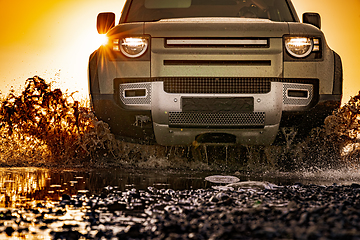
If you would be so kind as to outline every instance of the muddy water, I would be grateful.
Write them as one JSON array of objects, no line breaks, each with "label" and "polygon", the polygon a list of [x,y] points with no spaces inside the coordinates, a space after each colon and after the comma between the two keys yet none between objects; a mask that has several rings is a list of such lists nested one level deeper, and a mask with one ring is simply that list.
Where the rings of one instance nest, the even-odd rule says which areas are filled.
[{"label": "muddy water", "polygon": [[117,188],[122,191],[133,188],[140,189],[146,189],[149,185],[158,188],[171,188],[175,190],[195,188],[205,188],[209,186],[209,183],[205,182],[201,175],[208,175],[204,173],[179,173],[163,173],[151,171],[143,172],[129,171],[125,171],[121,169],[94,169],[89,171],[75,170],[59,170],[52,170],[41,168],[1,168],[0,172],[1,200],[0,207],[15,207],[32,201],[41,200],[59,200],[63,194],[71,195],[86,194],[84,195],[99,194],[105,188],[109,186]]},{"label": "muddy water", "polygon": [[[125,239],[122,237],[116,238],[119,232],[128,237],[129,226],[143,224],[147,221],[155,223],[155,219],[151,221],[152,215],[138,213],[145,209],[138,206],[135,210],[137,202],[128,201],[126,207],[123,207],[130,195],[136,200],[137,195],[150,199],[151,193],[158,198],[148,209],[155,205],[154,212],[162,210],[158,207],[165,202],[163,196],[156,192],[172,193],[175,200],[175,191],[160,190],[164,189],[185,190],[176,192],[184,203],[190,199],[194,200],[194,207],[200,207],[195,203],[212,204],[208,198],[196,198],[198,193],[207,193],[206,197],[219,193],[210,187],[216,185],[206,181],[205,176],[223,174],[234,175],[243,181],[248,180],[267,181],[280,185],[287,185],[283,189],[292,189],[301,192],[307,189],[300,189],[298,184],[293,187],[287,186],[297,182],[307,184],[328,185],[330,189],[338,189],[332,184],[345,185],[355,183],[354,188],[360,186],[360,175],[357,169],[344,169],[340,170],[284,172],[244,173],[205,172],[133,171],[121,169],[96,169],[89,171],[70,169],[62,169],[52,170],[41,168],[0,168],[0,239],[28,239],[32,240],[47,239]],[[257,199],[254,194],[259,192],[259,188],[247,193],[246,190],[229,192],[226,194],[244,194],[239,200],[244,199],[247,195],[252,196],[245,201],[253,202]],[[279,197],[276,201],[277,206],[282,206],[286,209],[289,200],[280,192]],[[183,194],[189,189],[207,188],[207,190],[191,191],[193,195]],[[309,185],[311,193],[316,189],[326,189],[313,185]],[[221,211],[228,211],[229,206],[218,205]],[[311,204],[315,201],[304,200],[307,205]],[[67,200],[68,194],[73,199],[73,203]],[[106,233],[108,237],[96,237]],[[333,195],[343,197],[344,193]],[[140,190],[148,187],[154,187],[147,190]],[[175,204],[174,200],[166,204]],[[215,212],[213,208],[210,212]],[[161,191],[154,190],[156,188]],[[258,193],[262,196],[266,195]]]},{"label": "muddy water", "polygon": [[[105,189],[116,189],[130,193],[134,189],[141,190],[153,187],[160,189],[187,190],[192,189],[206,189],[216,185],[205,180],[206,176],[219,175],[235,176],[241,180],[265,181],[273,184],[287,186],[297,183],[323,185],[329,186],[333,184],[343,185],[360,184],[360,143],[360,95],[354,97],[344,106],[325,120],[324,128],[314,129],[305,139],[296,139],[285,144],[268,147],[225,147],[226,151],[195,146],[187,148],[146,147],[122,142],[115,139],[107,125],[95,117],[90,108],[82,105],[58,89],[52,90],[50,85],[40,78],[36,77],[27,81],[27,87],[21,95],[17,96],[12,93],[0,101],[0,166],[49,166],[49,168],[0,168],[0,224],[0,232],[9,229],[17,231],[13,239],[50,239],[50,232],[59,228],[57,220],[48,226],[41,225],[45,222],[34,223],[40,213],[32,210],[54,202],[47,210],[48,215],[54,215],[58,204],[63,196],[76,198],[89,197],[99,194]],[[67,213],[74,216],[55,217],[65,229],[70,224],[79,225],[79,232],[86,232],[82,210],[78,209],[74,212],[67,208]],[[32,238],[27,237],[28,232],[39,234]],[[87,170],[80,168],[70,168],[70,166],[85,166]],[[68,169],[56,169],[57,166],[68,166]],[[28,229],[23,234],[18,230],[22,228]],[[0,239],[4,239],[5,233],[0,233]],[[175,169],[197,169],[196,171]],[[108,167],[98,169],[98,165]],[[29,212],[33,215],[26,219]],[[25,217],[18,221],[19,216]],[[11,216],[6,215],[11,210]],[[19,226],[20,221],[25,225]],[[5,218],[12,218],[10,222]]]},{"label": "muddy water", "polygon": [[39,201],[48,200],[59,201],[64,193],[71,196],[80,195],[89,195],[98,194],[108,187],[118,188],[121,192],[127,189],[146,189],[149,187],[154,187],[160,189],[187,190],[192,189],[208,188],[216,185],[205,180],[205,177],[213,175],[232,175],[237,177],[242,181],[252,180],[269,182],[279,185],[289,185],[299,182],[306,184],[331,185],[335,183],[341,185],[346,185],[354,183],[360,183],[360,171],[354,168],[350,168],[338,170],[329,170],[286,172],[242,173],[237,172],[229,173],[202,171],[189,171],[185,172],[144,170],[140,171],[117,169],[94,169],[90,171],[86,171],[71,169],[62,169],[52,170],[41,168],[0,168],[0,207],[4,208],[19,207]]}]

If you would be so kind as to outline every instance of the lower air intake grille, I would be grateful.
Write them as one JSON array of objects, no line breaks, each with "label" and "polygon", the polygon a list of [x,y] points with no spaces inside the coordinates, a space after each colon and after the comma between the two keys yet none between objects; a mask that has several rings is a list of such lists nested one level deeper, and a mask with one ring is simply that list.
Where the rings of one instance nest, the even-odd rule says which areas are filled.
[{"label": "lower air intake grille", "polygon": [[[289,105],[306,106],[310,104],[313,98],[313,85],[309,84],[290,84],[284,83],[283,86],[283,103]],[[308,93],[308,96],[306,97],[290,97],[288,91],[291,90],[300,90]]]},{"label": "lower air intake grille", "polygon": [[209,113],[187,112],[169,112],[169,126],[172,127],[211,127],[222,128],[235,127],[239,128],[246,127],[263,127],[265,124],[265,112],[237,113]]},{"label": "lower air intake grille", "polygon": [[270,92],[271,88],[271,78],[213,78],[209,77],[197,78],[190,78],[164,78],[164,91],[170,93],[220,93],[218,94],[225,93],[229,94],[244,93],[266,93]]}]

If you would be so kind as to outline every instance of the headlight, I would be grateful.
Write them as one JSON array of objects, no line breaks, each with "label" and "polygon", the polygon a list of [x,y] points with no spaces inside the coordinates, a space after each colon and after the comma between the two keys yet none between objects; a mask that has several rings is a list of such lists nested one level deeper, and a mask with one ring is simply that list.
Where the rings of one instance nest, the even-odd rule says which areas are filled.
[{"label": "headlight", "polygon": [[285,40],[285,46],[289,54],[297,58],[303,58],[308,56],[312,52],[314,47],[314,43],[312,39],[308,37],[286,37]]},{"label": "headlight", "polygon": [[146,51],[148,47],[148,39],[144,37],[128,37],[120,39],[115,39],[113,42],[114,45],[113,48],[114,51],[121,51],[121,53],[130,58],[136,58],[142,56]]}]

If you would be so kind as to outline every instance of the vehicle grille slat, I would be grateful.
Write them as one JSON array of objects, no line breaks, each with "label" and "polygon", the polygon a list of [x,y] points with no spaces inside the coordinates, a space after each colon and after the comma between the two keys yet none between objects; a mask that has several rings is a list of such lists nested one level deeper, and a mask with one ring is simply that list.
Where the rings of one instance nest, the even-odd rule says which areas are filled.
[{"label": "vehicle grille slat", "polygon": [[271,66],[271,61],[269,60],[218,60],[164,60],[163,64],[166,66]]},{"label": "vehicle grille slat", "polygon": [[237,38],[233,39],[225,38],[190,38],[186,39],[165,39],[165,47],[176,48],[206,48],[210,47],[219,48],[250,48],[248,47],[257,48],[268,48],[270,42],[268,38]]},{"label": "vehicle grille slat", "polygon": [[271,88],[271,79],[265,78],[167,78],[164,82],[164,91],[170,93],[220,93],[228,94],[245,93],[266,93],[270,92]]},{"label": "vehicle grille slat", "polygon": [[164,91],[168,93],[192,94],[265,94],[271,92],[271,82],[293,83],[306,84],[311,84],[317,87],[319,80],[317,79],[308,79],[286,78],[272,78],[250,77],[156,77],[152,78],[118,78],[114,79],[116,87],[120,84],[131,83],[158,82],[163,82]]}]

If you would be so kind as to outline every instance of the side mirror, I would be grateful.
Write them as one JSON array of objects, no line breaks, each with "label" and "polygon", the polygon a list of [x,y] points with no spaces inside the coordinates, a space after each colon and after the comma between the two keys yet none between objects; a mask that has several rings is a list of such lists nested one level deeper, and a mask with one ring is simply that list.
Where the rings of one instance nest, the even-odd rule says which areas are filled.
[{"label": "side mirror", "polygon": [[106,12],[98,14],[97,19],[97,30],[99,34],[106,34],[109,30],[115,26],[115,14],[111,12]]},{"label": "side mirror", "polygon": [[303,14],[303,23],[307,23],[315,26],[320,29],[321,29],[321,18],[319,14],[317,13],[312,13],[308,12]]}]

